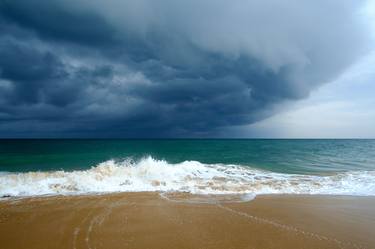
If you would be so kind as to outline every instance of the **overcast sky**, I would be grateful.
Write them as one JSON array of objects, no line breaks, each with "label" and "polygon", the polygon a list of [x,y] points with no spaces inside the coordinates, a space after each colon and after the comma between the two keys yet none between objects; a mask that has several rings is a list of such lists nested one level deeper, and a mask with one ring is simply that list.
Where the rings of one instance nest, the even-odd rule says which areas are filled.
[{"label": "overcast sky", "polygon": [[0,4],[0,137],[271,137],[316,138],[375,137],[375,42],[375,1],[347,0],[286,1],[268,0],[192,0],[188,1],[168,0],[56,0],[52,1],[34,0],[2,0]]}]

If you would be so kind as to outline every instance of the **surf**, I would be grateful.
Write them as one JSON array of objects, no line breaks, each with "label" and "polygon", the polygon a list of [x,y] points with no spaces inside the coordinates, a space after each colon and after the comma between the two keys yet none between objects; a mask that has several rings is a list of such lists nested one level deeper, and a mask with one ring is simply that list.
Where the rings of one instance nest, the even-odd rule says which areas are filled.
[{"label": "surf", "polygon": [[207,164],[196,161],[185,161],[178,163],[170,163],[164,160],[159,160],[149,156],[136,161],[130,158],[122,160],[111,160],[105,161],[86,170],[63,171],[41,171],[17,173],[1,172],[0,177],[0,196],[7,197],[11,196],[19,197],[55,195],[101,194],[119,192],[183,192],[202,195],[239,194],[255,196],[261,194],[312,194],[337,195],[375,196],[375,171],[351,171],[326,175],[288,174],[261,170],[244,165],[226,164]]}]

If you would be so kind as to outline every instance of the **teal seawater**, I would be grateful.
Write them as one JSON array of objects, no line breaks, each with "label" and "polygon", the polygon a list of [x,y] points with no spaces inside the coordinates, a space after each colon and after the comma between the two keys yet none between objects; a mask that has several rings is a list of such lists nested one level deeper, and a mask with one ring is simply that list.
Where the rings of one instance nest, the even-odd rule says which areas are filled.
[{"label": "teal seawater", "polygon": [[84,140],[59,139],[55,140],[0,140],[0,172],[19,172],[63,170],[67,171],[87,169],[100,163],[112,159],[121,161],[128,158],[136,160],[150,156],[155,159],[164,160],[170,163],[178,163],[189,160],[196,161],[207,164],[235,164],[274,172],[296,174],[327,175],[338,172],[375,170],[375,140],[366,140],[354,139],[346,140],[324,139],[309,140],[300,139],[296,140],[282,139],[198,139],[144,140]]}]

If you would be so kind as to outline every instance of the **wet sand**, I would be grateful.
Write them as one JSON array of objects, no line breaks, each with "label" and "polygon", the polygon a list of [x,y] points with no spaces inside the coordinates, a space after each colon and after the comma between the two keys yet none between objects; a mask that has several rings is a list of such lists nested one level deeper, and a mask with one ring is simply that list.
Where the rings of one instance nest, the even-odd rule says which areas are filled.
[{"label": "wet sand", "polygon": [[184,194],[176,194],[162,197],[157,193],[126,193],[120,194],[93,196],[55,197],[31,198],[27,199],[0,201],[0,249],[83,248],[102,249],[121,248],[213,248],[217,249],[244,248],[289,248],[375,248],[375,198],[355,197],[305,196],[276,195],[260,196],[249,202],[234,202],[220,198],[192,196]]}]

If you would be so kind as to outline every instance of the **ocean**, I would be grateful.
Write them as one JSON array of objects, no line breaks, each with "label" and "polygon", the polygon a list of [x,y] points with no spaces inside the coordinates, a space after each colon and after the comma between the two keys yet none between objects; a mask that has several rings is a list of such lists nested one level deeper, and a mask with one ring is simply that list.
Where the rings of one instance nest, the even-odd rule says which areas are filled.
[{"label": "ocean", "polygon": [[0,198],[51,195],[101,194],[105,193],[153,191],[163,192],[188,192],[194,194],[239,194],[251,197],[260,194],[313,194],[338,195],[375,196],[375,140],[367,140],[353,139],[349,140],[319,139],[315,140],[301,139],[296,140],[282,139],[187,139],[153,140],[123,140],[48,139],[44,140],[0,140]]}]

